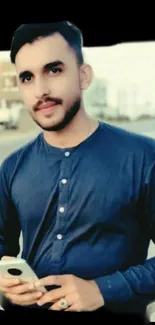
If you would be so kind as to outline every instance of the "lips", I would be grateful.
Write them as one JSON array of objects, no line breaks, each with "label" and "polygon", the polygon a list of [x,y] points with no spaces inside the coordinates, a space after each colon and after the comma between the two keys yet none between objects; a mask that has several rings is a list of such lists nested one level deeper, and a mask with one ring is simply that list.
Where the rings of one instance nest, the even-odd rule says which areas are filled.
[{"label": "lips", "polygon": [[48,102],[48,103],[40,105],[38,108],[39,110],[43,110],[46,109],[51,108],[51,107],[56,105],[56,102]]}]

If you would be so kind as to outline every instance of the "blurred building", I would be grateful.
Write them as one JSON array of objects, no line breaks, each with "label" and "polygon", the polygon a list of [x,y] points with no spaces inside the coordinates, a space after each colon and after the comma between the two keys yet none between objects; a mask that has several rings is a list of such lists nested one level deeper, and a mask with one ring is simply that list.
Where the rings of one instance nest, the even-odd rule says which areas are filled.
[{"label": "blurred building", "polygon": [[10,63],[9,58],[7,59],[8,58],[1,60],[0,61],[0,106],[8,107],[8,108],[13,106],[24,107],[23,102],[21,98],[17,83],[16,72],[14,66]]},{"label": "blurred building", "polygon": [[138,92],[136,87],[131,87],[127,86],[129,87],[123,88],[118,89],[117,97],[118,115],[125,115],[129,117],[131,119],[135,119],[138,115],[139,112],[140,114],[142,113],[138,111]]},{"label": "blurred building", "polygon": [[94,116],[103,117],[104,117],[105,112],[107,105],[107,90],[108,86],[107,82],[104,78],[100,78],[94,77],[93,83],[92,84],[88,89],[88,90],[83,93],[85,105],[87,112]]},{"label": "blurred building", "polygon": [[[145,117],[155,117],[155,94],[154,90],[155,78],[155,42],[146,42],[132,43],[119,44],[112,46],[104,47],[84,48],[85,59],[93,68],[96,78],[104,78],[107,82],[108,86],[106,89],[107,107],[104,107],[104,111],[107,116],[113,118],[120,118],[125,117],[134,120]],[[90,97],[93,101],[93,91]],[[94,108],[94,112],[96,112],[98,108]],[[91,106],[91,112],[93,109]]]}]

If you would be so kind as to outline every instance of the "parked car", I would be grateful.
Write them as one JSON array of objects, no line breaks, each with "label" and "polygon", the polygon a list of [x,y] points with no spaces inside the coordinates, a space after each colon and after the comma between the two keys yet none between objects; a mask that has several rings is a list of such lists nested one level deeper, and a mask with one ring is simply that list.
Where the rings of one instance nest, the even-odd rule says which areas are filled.
[{"label": "parked car", "polygon": [[1,125],[6,129],[17,129],[19,128],[20,116],[20,109],[18,108],[13,107],[11,108],[4,107],[0,107],[0,125]]}]

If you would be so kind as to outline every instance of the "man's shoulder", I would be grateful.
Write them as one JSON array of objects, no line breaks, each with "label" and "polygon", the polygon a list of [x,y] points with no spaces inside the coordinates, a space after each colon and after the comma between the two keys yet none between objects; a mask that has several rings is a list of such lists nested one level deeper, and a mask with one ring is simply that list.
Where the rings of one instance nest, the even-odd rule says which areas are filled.
[{"label": "man's shoulder", "polygon": [[18,165],[21,158],[26,159],[26,158],[33,150],[37,145],[40,140],[40,134],[33,139],[19,147],[18,149],[10,153],[2,162],[0,167],[1,171],[7,172],[9,173],[14,170],[14,168]]},{"label": "man's shoulder", "polygon": [[134,150],[142,150],[150,152],[155,153],[155,139],[149,135],[145,135],[141,133],[134,132],[116,125],[109,124],[104,122],[101,122],[101,127],[103,136],[103,138],[106,133],[107,142],[109,140],[113,141],[113,142],[116,146],[121,147],[127,148],[127,150],[132,148]]}]

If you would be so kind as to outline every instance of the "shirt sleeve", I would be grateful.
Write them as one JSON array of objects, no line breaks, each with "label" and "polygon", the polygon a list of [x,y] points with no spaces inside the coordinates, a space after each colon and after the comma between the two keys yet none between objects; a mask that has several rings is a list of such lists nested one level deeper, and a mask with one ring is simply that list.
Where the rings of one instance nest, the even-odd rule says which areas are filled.
[{"label": "shirt sleeve", "polygon": [[6,162],[2,162],[4,163],[0,166],[0,260],[4,255],[9,256],[17,256],[20,250],[19,242],[20,232],[20,225],[15,207],[11,199],[11,194],[9,190],[8,180],[8,176],[10,172],[8,167],[6,173]]},{"label": "shirt sleeve", "polygon": [[[127,304],[133,304],[137,306],[146,306],[154,301],[155,301],[155,256],[146,260],[141,264],[134,265],[123,271],[119,270],[112,274],[97,278],[96,281],[103,296],[106,305],[110,307],[119,305],[124,306]],[[155,243],[155,157],[153,157],[152,161],[149,165],[146,172],[144,177],[143,188],[143,195],[144,213],[148,223],[149,234],[149,238]]]},{"label": "shirt sleeve", "polygon": [[128,268],[126,271],[122,272],[118,271],[113,274],[102,277],[97,278],[96,281],[102,294],[104,299],[105,305],[113,308],[121,305],[125,307],[125,304],[128,304],[128,306],[132,306],[133,303],[137,308],[140,306],[146,306],[155,300],[155,257],[146,261],[143,265],[139,265]]}]

